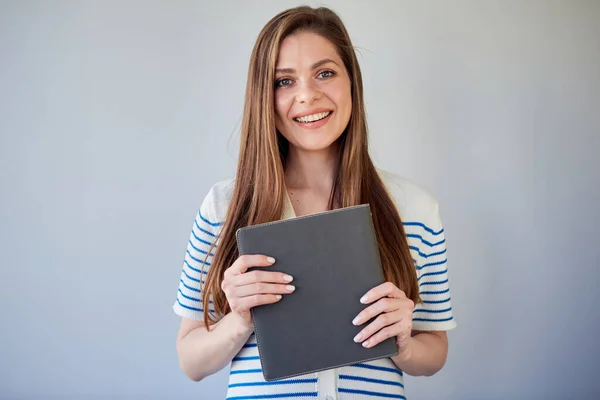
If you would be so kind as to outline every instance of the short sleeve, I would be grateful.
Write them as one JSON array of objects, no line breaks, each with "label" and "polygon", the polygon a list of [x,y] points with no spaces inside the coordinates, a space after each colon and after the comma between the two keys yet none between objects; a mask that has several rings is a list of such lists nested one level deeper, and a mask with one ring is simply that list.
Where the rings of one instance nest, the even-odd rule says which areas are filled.
[{"label": "short sleeve", "polygon": [[434,210],[421,221],[410,221],[404,223],[411,253],[416,266],[421,301],[415,305],[413,316],[413,330],[431,330],[436,331],[449,330],[457,327],[453,314],[449,280],[448,261],[445,232],[439,213],[439,209],[436,203]]},{"label": "short sleeve", "polygon": [[[178,289],[173,309],[177,315],[198,321],[203,321],[204,308],[202,303],[203,287],[209,269],[217,247],[211,249],[212,244],[216,242],[222,223],[214,218],[214,206],[209,195],[204,200],[194,220],[184,256]],[[209,311],[214,314],[212,299],[209,304]]]}]

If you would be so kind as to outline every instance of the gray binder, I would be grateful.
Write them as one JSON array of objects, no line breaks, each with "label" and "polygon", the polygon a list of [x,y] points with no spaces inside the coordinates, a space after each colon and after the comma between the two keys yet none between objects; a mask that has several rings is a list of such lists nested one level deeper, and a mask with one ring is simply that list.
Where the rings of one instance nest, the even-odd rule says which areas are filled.
[{"label": "gray binder", "polygon": [[391,356],[398,353],[393,337],[368,350],[352,340],[371,320],[355,327],[351,322],[367,305],[360,304],[359,299],[370,289],[384,282],[378,246],[369,205],[365,204],[321,213],[241,228],[237,232],[237,242],[240,255],[251,254],[262,254],[273,257],[277,260],[275,264],[262,270],[283,272],[293,276],[296,289],[292,294],[285,294],[278,303],[254,307],[251,311],[263,375],[266,381],[270,381]]}]

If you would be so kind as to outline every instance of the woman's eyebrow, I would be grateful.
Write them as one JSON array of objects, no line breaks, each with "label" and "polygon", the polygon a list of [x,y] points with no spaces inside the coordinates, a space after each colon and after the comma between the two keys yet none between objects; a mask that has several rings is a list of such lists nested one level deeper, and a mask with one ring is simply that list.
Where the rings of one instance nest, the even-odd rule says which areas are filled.
[{"label": "woman's eyebrow", "polygon": [[[324,59],[314,63],[311,67],[312,70],[316,69],[323,65],[328,63],[332,63],[338,66],[339,68],[339,66],[336,62],[331,59]],[[290,73],[296,73],[295,69],[291,68],[278,68],[274,71],[277,73],[283,73],[281,74]]]}]

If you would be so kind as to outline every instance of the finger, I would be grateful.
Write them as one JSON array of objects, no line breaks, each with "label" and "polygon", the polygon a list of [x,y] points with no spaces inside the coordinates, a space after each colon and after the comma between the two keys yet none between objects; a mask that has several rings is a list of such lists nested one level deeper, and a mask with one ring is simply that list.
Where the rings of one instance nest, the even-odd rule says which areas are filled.
[{"label": "finger", "polygon": [[385,312],[389,312],[397,310],[402,308],[402,299],[386,298],[379,299],[376,303],[375,303],[366,308],[357,315],[357,317],[351,322],[355,325],[360,325],[380,314]]},{"label": "finger", "polygon": [[264,294],[262,295],[256,295],[242,298],[239,302],[242,308],[248,310],[255,307],[268,304],[272,304],[277,302],[282,299],[282,295],[278,294]]},{"label": "finger", "polygon": [[383,297],[391,297],[398,298],[405,297],[404,291],[402,291],[391,282],[386,282],[368,291],[359,301],[364,304],[368,304],[373,302]]},{"label": "finger", "polygon": [[270,266],[274,264],[275,260],[274,258],[263,255],[242,255],[233,263],[231,267],[226,270],[226,274],[229,273],[229,275],[239,275],[244,273],[251,267],[266,267]]},{"label": "finger", "polygon": [[239,297],[243,297],[252,296],[260,294],[287,294],[293,292],[296,288],[292,285],[288,285],[274,284],[261,282],[257,282],[248,285],[238,286],[234,288],[234,292],[235,296]]},{"label": "finger", "polygon": [[389,326],[382,329],[378,332],[369,338],[369,339],[362,343],[363,347],[371,348],[377,345],[387,339],[393,337],[397,336],[402,333],[405,329],[401,321],[397,323]]},{"label": "finger", "polygon": [[375,334],[382,329],[388,326],[393,325],[401,321],[405,313],[401,311],[392,311],[394,312],[384,313],[378,316],[373,322],[368,325],[357,334],[354,339],[355,342],[362,342],[367,340],[371,338],[371,336]]},{"label": "finger", "polygon": [[247,285],[253,283],[259,282],[276,283],[288,283],[292,281],[293,277],[284,273],[280,272],[272,272],[259,270],[256,270],[239,275],[235,276],[231,280],[234,285],[239,286]]}]

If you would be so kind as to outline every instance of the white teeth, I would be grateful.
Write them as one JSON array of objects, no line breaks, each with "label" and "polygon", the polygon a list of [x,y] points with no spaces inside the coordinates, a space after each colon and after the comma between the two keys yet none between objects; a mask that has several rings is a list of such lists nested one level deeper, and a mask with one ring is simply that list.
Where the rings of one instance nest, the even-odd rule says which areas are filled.
[{"label": "white teeth", "polygon": [[328,116],[331,112],[332,111],[328,111],[326,112],[318,113],[311,115],[305,116],[298,118],[294,118],[296,121],[305,123],[308,122],[312,122],[320,120]]}]

